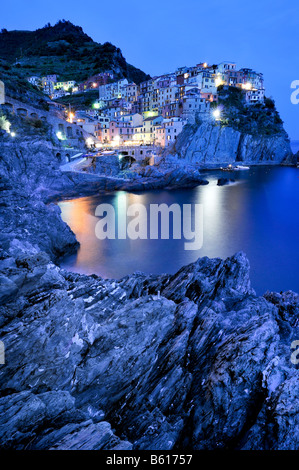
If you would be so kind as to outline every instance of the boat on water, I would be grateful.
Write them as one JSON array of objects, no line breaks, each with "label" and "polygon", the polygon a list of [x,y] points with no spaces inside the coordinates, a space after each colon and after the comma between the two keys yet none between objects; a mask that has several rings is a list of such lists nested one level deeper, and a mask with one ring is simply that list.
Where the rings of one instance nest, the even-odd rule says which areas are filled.
[{"label": "boat on water", "polygon": [[226,167],[221,167],[220,169],[223,171],[235,171],[244,170],[248,170],[251,168],[248,166],[238,165],[234,166],[231,164],[230,164]]},{"label": "boat on water", "polygon": [[220,169],[223,171],[234,171],[235,169],[232,164],[230,164],[226,167],[221,167]]}]

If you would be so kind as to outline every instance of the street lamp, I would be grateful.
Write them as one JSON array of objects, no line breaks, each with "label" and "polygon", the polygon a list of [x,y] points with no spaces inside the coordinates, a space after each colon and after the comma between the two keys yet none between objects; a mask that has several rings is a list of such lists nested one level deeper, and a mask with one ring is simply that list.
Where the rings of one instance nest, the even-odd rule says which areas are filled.
[{"label": "street lamp", "polygon": [[88,147],[92,147],[94,143],[93,139],[90,137],[89,136],[86,140],[86,143]]},{"label": "street lamp", "polygon": [[213,115],[216,121],[219,120],[220,120],[221,113],[218,107],[217,110],[216,108],[213,112]]}]

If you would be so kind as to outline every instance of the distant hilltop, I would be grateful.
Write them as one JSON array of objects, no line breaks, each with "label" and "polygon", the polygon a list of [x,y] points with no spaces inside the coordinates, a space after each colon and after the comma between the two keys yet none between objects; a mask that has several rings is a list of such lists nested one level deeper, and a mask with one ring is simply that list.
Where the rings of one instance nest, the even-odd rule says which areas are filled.
[{"label": "distant hilltop", "polygon": [[120,49],[108,42],[102,44],[95,42],[86,34],[80,26],[76,26],[65,20],[61,20],[52,27],[50,23],[35,31],[9,31],[2,29],[0,35],[0,58],[24,71],[24,76],[37,75],[43,76],[52,73],[58,74],[62,80],[75,80],[80,82],[97,73],[111,70],[117,78],[124,78],[139,83],[151,77],[134,66],[127,63]]}]

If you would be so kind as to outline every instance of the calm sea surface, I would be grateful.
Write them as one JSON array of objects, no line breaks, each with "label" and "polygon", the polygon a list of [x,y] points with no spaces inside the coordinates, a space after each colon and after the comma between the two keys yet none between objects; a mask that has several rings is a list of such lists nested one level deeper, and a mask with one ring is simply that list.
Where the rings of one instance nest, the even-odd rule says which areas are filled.
[{"label": "calm sea surface", "polygon": [[[203,256],[226,258],[243,249],[250,261],[252,285],[260,295],[268,289],[278,291],[291,289],[299,292],[299,168],[262,167],[233,173],[215,172],[205,172],[204,176],[211,184],[191,189],[168,191],[149,191],[139,194],[120,191],[112,194],[80,198],[59,203],[64,221],[71,227],[81,245],[77,254],[66,258],[61,263],[62,267],[71,271],[88,274],[94,273],[106,278],[119,278],[135,271],[143,271],[147,273],[174,273],[183,266],[190,263]],[[139,240],[99,240],[95,235],[95,227],[99,219],[95,214],[95,209],[99,204],[108,203],[114,206],[117,216],[119,201],[129,204],[142,203],[149,209],[150,204],[188,204],[202,204],[204,213],[203,218],[203,247],[195,251],[188,251],[184,249],[185,240]],[[217,179],[224,176],[234,177],[236,181],[228,186],[217,186]]]},{"label": "calm sea surface", "polygon": [[[68,270],[88,274],[95,273],[106,278],[119,278],[135,271],[143,271],[147,273],[174,273],[180,268],[203,256],[226,258],[241,250],[246,253],[250,261],[252,285],[260,295],[267,290],[281,291],[291,289],[299,293],[299,168],[261,167],[243,171],[229,173],[212,171],[204,173],[204,177],[209,180],[209,185],[190,189],[168,191],[164,190],[135,193],[118,192],[107,195],[95,196],[60,202],[63,220],[71,227],[81,245],[77,254],[64,259],[60,265]],[[203,204],[203,247],[195,251],[188,251],[184,249],[185,240],[139,240],[98,240],[95,235],[95,225],[100,219],[94,215],[98,204],[107,203],[114,205],[116,216],[120,201],[129,205],[133,203],[141,203],[149,209],[150,204],[188,204]],[[234,178],[235,182],[227,186],[217,187],[217,179],[224,176]]]}]

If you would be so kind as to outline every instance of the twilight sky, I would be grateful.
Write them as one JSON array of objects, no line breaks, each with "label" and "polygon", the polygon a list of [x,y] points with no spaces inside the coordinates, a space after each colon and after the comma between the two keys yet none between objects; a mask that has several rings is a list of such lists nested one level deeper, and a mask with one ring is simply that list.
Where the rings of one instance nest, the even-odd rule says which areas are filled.
[{"label": "twilight sky", "polygon": [[108,41],[121,48],[124,56],[128,62],[153,76],[172,71],[182,65],[193,65],[200,62],[217,63],[225,60],[236,61],[239,68],[246,66],[264,73],[266,94],[274,98],[286,128],[292,140],[299,140],[299,105],[292,104],[290,98],[292,91],[290,85],[293,80],[299,80],[299,0],[251,0],[250,2],[213,0],[206,1],[196,0],[116,0],[112,1],[102,0],[88,2],[73,0],[42,2],[38,0],[15,0],[1,4],[0,28],[24,30],[32,30],[42,27],[49,22],[53,25],[60,19],[65,19],[83,27],[84,31],[96,41],[102,43]]}]

